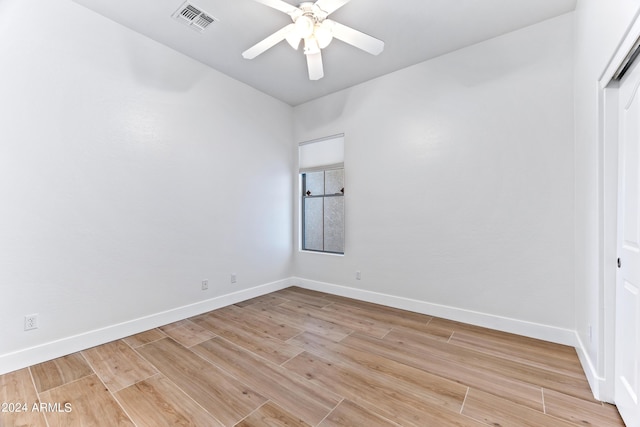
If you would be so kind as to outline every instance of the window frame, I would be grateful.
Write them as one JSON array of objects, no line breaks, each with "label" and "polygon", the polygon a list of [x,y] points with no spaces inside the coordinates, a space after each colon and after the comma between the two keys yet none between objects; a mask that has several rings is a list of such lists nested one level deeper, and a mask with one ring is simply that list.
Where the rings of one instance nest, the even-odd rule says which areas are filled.
[{"label": "window frame", "polygon": [[[344,165],[327,165],[329,166],[313,168],[313,170],[307,170],[299,172],[300,192],[300,204],[301,208],[300,217],[300,250],[306,252],[318,253],[343,256],[345,252],[345,222],[346,216],[345,211],[346,203],[344,188]],[[325,204],[324,202],[326,198],[334,198],[337,197],[343,197],[342,219],[343,223],[342,232],[342,252],[325,250],[325,218],[324,214]],[[322,199],[322,209],[323,213],[322,220],[322,250],[316,249],[310,249],[306,247],[306,237],[305,232],[306,226],[305,201],[312,199]],[[326,194],[326,187],[322,195],[307,195],[306,175],[312,173],[323,172],[323,178],[325,181],[323,188],[326,184],[326,171],[343,170],[342,190],[338,193]]]}]

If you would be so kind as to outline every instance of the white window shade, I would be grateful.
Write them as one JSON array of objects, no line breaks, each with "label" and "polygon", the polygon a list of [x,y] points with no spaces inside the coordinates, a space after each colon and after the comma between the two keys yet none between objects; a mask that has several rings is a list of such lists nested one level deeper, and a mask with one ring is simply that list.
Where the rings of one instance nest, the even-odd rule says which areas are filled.
[{"label": "white window shade", "polygon": [[343,167],[344,159],[344,134],[334,136],[306,142],[299,144],[299,168],[300,172],[307,172],[317,170],[322,170],[334,168],[339,168]]}]

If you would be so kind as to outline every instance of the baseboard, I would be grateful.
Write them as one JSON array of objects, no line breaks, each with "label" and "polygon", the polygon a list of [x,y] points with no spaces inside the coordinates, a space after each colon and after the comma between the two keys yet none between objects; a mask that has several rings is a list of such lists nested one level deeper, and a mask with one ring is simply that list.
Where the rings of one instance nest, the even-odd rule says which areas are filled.
[{"label": "baseboard", "polygon": [[295,285],[308,289],[319,291],[448,319],[575,347],[585,370],[588,379],[595,394],[601,390],[602,379],[598,377],[575,331],[561,328],[478,312],[397,296],[295,277],[290,278],[215,297],[210,299],[95,330],[6,354],[0,356],[0,375],[39,363],[99,345],[177,321]]},{"label": "baseboard", "polygon": [[606,402],[613,403],[613,395],[607,382],[606,379],[599,375],[597,370],[585,346],[578,333],[576,331],[576,345],[575,347],[581,364],[595,399]]},{"label": "baseboard", "polygon": [[289,278],[222,295],[206,300],[113,325],[103,328],[68,337],[11,353],[0,355],[0,375],[76,352],[171,323],[272,292],[291,286],[291,279]]},{"label": "baseboard", "polygon": [[567,329],[510,318],[484,313],[407,298],[333,284],[294,277],[290,284],[304,288],[356,299],[452,320],[520,335],[533,338],[575,347],[577,343],[575,331]]}]

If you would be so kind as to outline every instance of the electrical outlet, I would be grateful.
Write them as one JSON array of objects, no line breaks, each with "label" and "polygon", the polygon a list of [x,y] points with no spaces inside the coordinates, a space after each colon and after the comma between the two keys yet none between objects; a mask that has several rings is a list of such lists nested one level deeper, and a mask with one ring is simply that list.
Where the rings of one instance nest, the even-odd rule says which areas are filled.
[{"label": "electrical outlet", "polygon": [[36,314],[31,314],[33,315],[29,315],[25,316],[24,321],[24,330],[26,331],[39,328],[38,327],[38,315]]},{"label": "electrical outlet", "polygon": [[361,280],[361,273],[360,271],[356,271],[355,276],[356,280]]},{"label": "electrical outlet", "polygon": [[203,280],[201,284],[201,289],[204,290],[208,290],[208,280]]},{"label": "electrical outlet", "polygon": [[237,277],[236,273],[231,273],[231,279],[230,277],[231,283],[236,283],[237,281]]}]

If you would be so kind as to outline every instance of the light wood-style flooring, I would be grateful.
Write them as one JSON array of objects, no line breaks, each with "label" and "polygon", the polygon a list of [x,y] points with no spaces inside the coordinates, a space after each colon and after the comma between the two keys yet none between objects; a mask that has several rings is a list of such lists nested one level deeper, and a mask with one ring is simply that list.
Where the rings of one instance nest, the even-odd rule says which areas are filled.
[{"label": "light wood-style flooring", "polygon": [[[437,426],[515,426],[519,427],[624,426],[615,407],[594,400],[573,348],[308,290],[293,287],[51,361],[0,376],[0,402],[11,411],[0,413],[0,426],[109,426],[314,426]],[[17,412],[15,403],[27,410]]]}]

